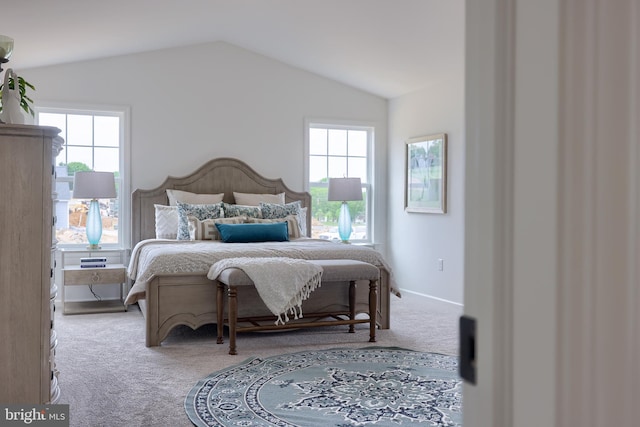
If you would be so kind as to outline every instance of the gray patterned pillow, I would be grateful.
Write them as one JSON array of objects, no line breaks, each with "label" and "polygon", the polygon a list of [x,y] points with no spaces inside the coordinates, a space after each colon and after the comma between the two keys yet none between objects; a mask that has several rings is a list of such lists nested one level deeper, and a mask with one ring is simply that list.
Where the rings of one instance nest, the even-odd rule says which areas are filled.
[{"label": "gray patterned pillow", "polygon": [[242,205],[223,203],[224,217],[229,217],[244,216],[250,218],[262,218],[262,214],[261,210],[259,206]]},{"label": "gray patterned pillow", "polygon": [[195,205],[177,202],[178,210],[178,227],[177,240],[190,240],[188,216],[193,216],[199,220],[203,220],[213,218],[222,218],[223,216],[222,203],[199,205]]},{"label": "gray patterned pillow", "polygon": [[[300,223],[302,222],[301,213],[301,201],[295,201],[290,203],[284,204],[280,204],[262,203],[261,202],[259,206],[262,212],[262,217],[266,219],[273,219],[284,218],[290,215],[296,216],[298,220],[298,225],[300,228]],[[303,231],[299,228],[300,232]]]}]

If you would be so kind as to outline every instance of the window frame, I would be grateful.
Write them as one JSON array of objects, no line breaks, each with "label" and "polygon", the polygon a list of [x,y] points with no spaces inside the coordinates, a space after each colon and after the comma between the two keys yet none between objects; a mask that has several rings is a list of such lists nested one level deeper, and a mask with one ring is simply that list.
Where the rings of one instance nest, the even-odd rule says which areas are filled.
[{"label": "window frame", "polygon": [[[320,119],[306,118],[304,121],[304,147],[303,151],[304,159],[304,181],[303,186],[305,191],[310,192],[311,187],[324,188],[328,188],[328,183],[316,183],[312,184],[310,181],[310,132],[311,128],[366,131],[367,132],[366,181],[362,183],[363,190],[366,191],[366,201],[365,205],[367,221],[366,235],[366,239],[355,239],[351,238],[348,242],[362,244],[373,244],[374,240],[374,215],[373,210],[375,194],[374,191],[374,165],[375,127],[372,123],[357,121],[330,119]],[[349,158],[348,153],[344,156]]]},{"label": "window frame", "polygon": [[[128,248],[130,244],[130,190],[131,186],[130,161],[130,107],[122,105],[90,104],[65,103],[60,102],[40,102],[34,107],[36,124],[38,122],[40,113],[93,115],[102,115],[117,116],[120,120],[119,175],[116,179],[116,184],[119,188],[118,199],[118,243],[100,243],[101,248],[105,250],[114,250]],[[87,247],[87,243],[66,243],[58,242],[57,246],[61,248],[78,249]],[[60,179],[56,178],[56,182],[72,182],[73,177],[65,177]]]}]

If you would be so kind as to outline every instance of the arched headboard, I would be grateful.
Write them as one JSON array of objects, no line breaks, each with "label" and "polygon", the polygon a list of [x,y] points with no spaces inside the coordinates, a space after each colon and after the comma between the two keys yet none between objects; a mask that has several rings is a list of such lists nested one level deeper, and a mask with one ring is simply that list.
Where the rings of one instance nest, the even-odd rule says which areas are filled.
[{"label": "arched headboard", "polygon": [[297,192],[288,188],[281,179],[269,179],[262,176],[244,162],[233,158],[217,158],[208,162],[189,175],[182,177],[175,177],[169,176],[159,187],[148,190],[137,189],[132,194],[132,247],[142,240],[151,238],[155,238],[155,211],[154,204],[168,205],[167,189],[174,189],[198,193],[215,194],[224,193],[224,201],[228,203],[235,203],[233,192],[265,194],[274,194],[285,193],[285,199],[287,203],[299,200],[303,207],[308,207],[307,222],[307,235],[311,233],[311,195],[307,192]]}]

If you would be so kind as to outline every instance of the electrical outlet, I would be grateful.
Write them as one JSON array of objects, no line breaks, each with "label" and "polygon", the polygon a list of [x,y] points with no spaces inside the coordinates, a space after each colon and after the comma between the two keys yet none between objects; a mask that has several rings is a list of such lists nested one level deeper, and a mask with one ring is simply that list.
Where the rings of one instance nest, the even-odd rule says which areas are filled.
[{"label": "electrical outlet", "polygon": [[438,259],[437,266],[438,264],[438,271],[443,271],[444,269],[444,263],[443,259]]}]

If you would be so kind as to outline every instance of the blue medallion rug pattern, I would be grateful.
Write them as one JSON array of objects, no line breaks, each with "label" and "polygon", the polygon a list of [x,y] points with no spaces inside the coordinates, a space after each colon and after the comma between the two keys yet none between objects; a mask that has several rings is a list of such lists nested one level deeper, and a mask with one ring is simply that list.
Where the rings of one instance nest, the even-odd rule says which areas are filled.
[{"label": "blue medallion rug pattern", "polygon": [[251,427],[258,426],[305,427],[390,426],[462,426],[462,384],[458,374],[458,357],[393,348],[368,347],[361,349],[337,349],[301,352],[260,359],[250,359],[239,365],[217,372],[198,382],[191,390],[185,400],[185,411],[195,426]]}]

